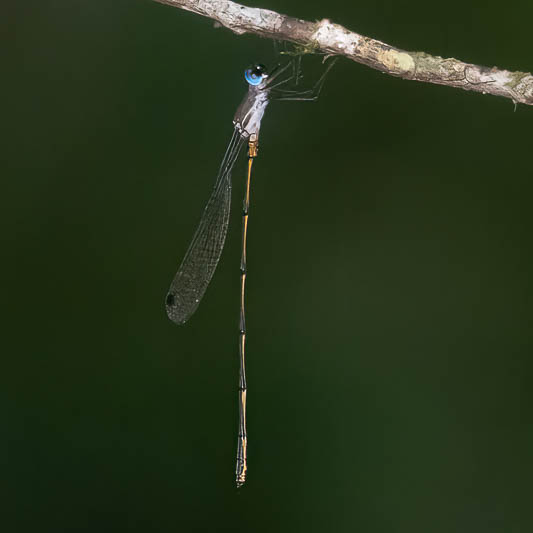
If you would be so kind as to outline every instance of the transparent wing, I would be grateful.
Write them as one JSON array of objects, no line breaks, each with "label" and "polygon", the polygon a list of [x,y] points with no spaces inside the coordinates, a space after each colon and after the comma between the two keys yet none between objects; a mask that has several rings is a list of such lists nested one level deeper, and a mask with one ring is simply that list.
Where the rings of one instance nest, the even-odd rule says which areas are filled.
[{"label": "transparent wing", "polygon": [[206,206],[199,225],[185,256],[171,284],[166,299],[166,309],[169,319],[178,324],[182,324],[193,314],[200,302],[213,275],[220,258],[226,237],[229,220],[231,200],[231,170],[245,141],[235,129],[219,170],[211,196]]}]

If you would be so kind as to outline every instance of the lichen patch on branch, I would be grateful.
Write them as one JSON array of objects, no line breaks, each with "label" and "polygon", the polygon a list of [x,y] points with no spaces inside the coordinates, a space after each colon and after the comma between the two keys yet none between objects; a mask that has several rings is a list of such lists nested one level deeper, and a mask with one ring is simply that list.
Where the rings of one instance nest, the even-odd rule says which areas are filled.
[{"label": "lichen patch on branch", "polygon": [[330,52],[349,55],[355,54],[359,43],[359,35],[355,33],[347,31],[346,29],[339,25],[331,23],[328,19],[324,19],[317,24],[316,31],[313,32],[310,39],[316,42],[319,47]]},{"label": "lichen patch on branch", "polygon": [[414,71],[415,63],[412,57],[408,53],[399,51],[394,49],[388,49],[378,52],[378,59],[391,73],[400,74],[408,73]]}]

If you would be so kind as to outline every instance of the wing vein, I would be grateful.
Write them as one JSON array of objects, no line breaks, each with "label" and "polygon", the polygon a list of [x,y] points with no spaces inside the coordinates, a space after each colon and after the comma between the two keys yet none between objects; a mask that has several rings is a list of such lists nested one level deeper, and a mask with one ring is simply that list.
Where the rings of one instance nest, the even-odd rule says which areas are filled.
[{"label": "wing vein", "polygon": [[214,273],[222,252],[228,228],[231,203],[231,172],[237,158],[245,140],[239,132],[235,129],[219,169],[213,190],[205,208],[198,227],[182,262],[170,286],[166,301],[167,314],[172,321],[178,324],[186,322],[194,312],[198,306]]}]

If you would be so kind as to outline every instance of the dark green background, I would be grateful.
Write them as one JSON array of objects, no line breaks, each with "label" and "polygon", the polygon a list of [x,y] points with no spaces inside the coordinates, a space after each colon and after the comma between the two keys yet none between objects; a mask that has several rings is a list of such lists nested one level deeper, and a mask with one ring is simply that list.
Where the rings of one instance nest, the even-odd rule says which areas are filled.
[{"label": "dark green background", "polygon": [[[165,316],[163,298],[199,219],[231,131],[232,116],[246,89],[241,70],[254,60],[273,61],[272,43],[253,36],[238,37],[195,15],[148,1],[64,1],[3,3],[2,11],[2,192],[0,198],[2,309],[0,528],[6,532],[155,532],[196,531],[291,532],[527,533],[533,530],[531,495],[533,432],[531,410],[533,288],[532,139],[533,109],[500,98],[400,80],[343,59],[334,69],[317,104],[277,102],[267,109],[252,188],[248,283],[249,482],[237,493],[233,479],[237,415],[237,348],[240,224],[244,161],[234,171],[234,209],[224,256],[201,307],[185,327],[176,327]],[[324,17],[396,46],[515,70],[532,71],[531,2],[382,2],[367,5],[340,1],[278,0],[257,4],[313,21]]]}]

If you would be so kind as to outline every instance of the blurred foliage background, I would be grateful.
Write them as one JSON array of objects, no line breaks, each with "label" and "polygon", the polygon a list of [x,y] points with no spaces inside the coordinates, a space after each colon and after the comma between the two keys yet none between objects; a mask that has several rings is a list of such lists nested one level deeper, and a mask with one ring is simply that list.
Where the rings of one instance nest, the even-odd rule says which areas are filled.
[{"label": "blurred foliage background", "polygon": [[[252,186],[248,277],[249,479],[243,490],[235,491],[233,475],[237,418],[237,350],[240,220],[245,165],[242,159],[234,170],[234,210],[224,255],[201,307],[185,327],[176,327],[166,318],[163,302],[169,284],[194,232],[231,132],[233,114],[246,89],[241,71],[252,61],[273,62],[273,43],[253,36],[238,37],[193,14],[145,0],[27,1],[2,5],[2,193],[0,197],[2,308],[2,368],[0,374],[2,529],[7,532],[227,531],[282,532],[532,532],[531,506],[532,451],[531,372],[533,300],[532,109],[504,99],[396,79],[343,59],[334,67],[317,104],[280,102],[267,109]],[[364,4],[341,1],[273,0],[253,4],[310,20],[328,18],[358,32],[400,47],[512,70],[531,71],[531,2],[384,2]],[[320,60],[310,58],[310,73]]]}]

